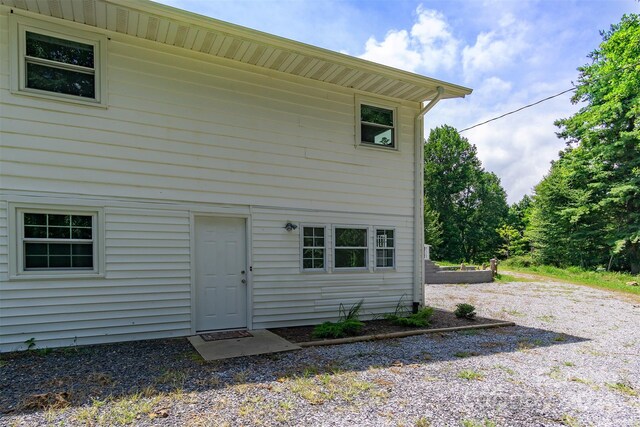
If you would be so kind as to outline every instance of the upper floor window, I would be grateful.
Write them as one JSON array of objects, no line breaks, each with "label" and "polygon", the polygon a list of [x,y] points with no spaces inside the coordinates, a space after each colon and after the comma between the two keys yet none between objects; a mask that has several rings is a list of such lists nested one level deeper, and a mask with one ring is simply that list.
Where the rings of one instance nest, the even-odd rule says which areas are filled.
[{"label": "upper floor window", "polygon": [[57,99],[65,99],[83,103],[104,105],[104,88],[105,82],[103,70],[104,58],[104,37],[46,23],[35,21],[22,17],[17,17],[15,27],[17,34],[16,54],[18,57],[16,74],[13,89],[22,93]]},{"label": "upper floor window", "polygon": [[95,47],[92,45],[36,33],[26,30],[25,37],[26,48],[25,57],[25,87],[27,88],[94,99],[96,95],[95,78]]},{"label": "upper floor window", "polygon": [[396,109],[373,105],[363,102],[359,102],[359,115],[360,119],[359,134],[359,142],[365,145],[379,147],[397,149],[396,132],[397,125],[396,121]]}]

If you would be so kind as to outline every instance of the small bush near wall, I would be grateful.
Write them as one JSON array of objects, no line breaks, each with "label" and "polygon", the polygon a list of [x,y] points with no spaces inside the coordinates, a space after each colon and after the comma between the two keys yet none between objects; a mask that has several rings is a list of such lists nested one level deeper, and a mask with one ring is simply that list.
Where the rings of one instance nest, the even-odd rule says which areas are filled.
[{"label": "small bush near wall", "polygon": [[456,309],[453,313],[459,318],[463,318],[471,320],[471,319],[475,318],[476,315],[475,308],[473,305],[465,303],[461,303],[456,305]]}]

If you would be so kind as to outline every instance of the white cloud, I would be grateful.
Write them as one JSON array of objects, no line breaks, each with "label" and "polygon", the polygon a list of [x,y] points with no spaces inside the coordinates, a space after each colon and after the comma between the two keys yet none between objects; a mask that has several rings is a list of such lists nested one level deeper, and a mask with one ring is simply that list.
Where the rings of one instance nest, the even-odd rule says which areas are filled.
[{"label": "white cloud", "polygon": [[474,90],[473,95],[476,98],[481,98],[485,99],[489,102],[495,102],[496,98],[499,97],[508,96],[511,92],[513,85],[510,81],[506,81],[496,76],[492,76],[484,80],[478,88]]},{"label": "white cloud", "polygon": [[370,37],[365,44],[365,52],[359,57],[414,72],[422,71],[431,73],[439,69],[451,69],[457,61],[459,41],[452,35],[444,15],[434,10],[426,10],[421,5],[416,9],[417,19],[410,31],[404,30],[390,30],[382,41],[378,41],[374,37]]},{"label": "white cloud", "polygon": [[465,46],[462,52],[462,60],[465,77],[468,80],[479,74],[490,72],[501,69],[503,67],[513,65],[514,62],[530,45],[527,40],[528,26],[523,22],[519,22],[512,16],[507,14],[500,18],[496,29],[478,34],[474,46]]},{"label": "white cloud", "polygon": [[421,60],[421,56],[411,45],[412,43],[406,30],[399,31],[390,31],[383,41],[379,42],[372,37],[368,39],[365,45],[365,53],[360,57],[369,60],[409,71],[415,71],[420,66]]}]

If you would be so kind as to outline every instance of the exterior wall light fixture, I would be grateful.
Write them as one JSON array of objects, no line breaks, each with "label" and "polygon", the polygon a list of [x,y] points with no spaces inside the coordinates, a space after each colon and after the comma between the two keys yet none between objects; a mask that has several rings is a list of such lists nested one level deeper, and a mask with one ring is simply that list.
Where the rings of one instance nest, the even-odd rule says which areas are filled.
[{"label": "exterior wall light fixture", "polygon": [[284,227],[286,231],[290,232],[297,229],[298,227],[297,225],[290,222],[288,222]]}]

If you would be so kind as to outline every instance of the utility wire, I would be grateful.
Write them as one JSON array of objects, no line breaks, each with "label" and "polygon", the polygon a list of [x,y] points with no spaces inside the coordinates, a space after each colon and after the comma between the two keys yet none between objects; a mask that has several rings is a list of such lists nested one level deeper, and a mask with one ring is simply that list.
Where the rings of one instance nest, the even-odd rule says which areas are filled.
[{"label": "utility wire", "polygon": [[[460,133],[488,123],[531,107],[554,98],[564,94],[568,92],[574,91],[578,88],[574,87],[556,94],[527,105],[512,111],[506,113],[488,120],[458,131]],[[625,71],[630,68],[640,66],[640,61],[615,68],[614,69],[606,73],[599,75],[598,78],[603,78],[613,74],[620,71]]]},{"label": "utility wire", "polygon": [[488,123],[518,112],[536,105],[554,98],[564,94],[568,92],[575,91],[576,89],[575,87],[563,91],[554,95],[548,97],[527,105],[493,118],[458,131],[460,133],[464,132],[471,129],[475,128]]}]

